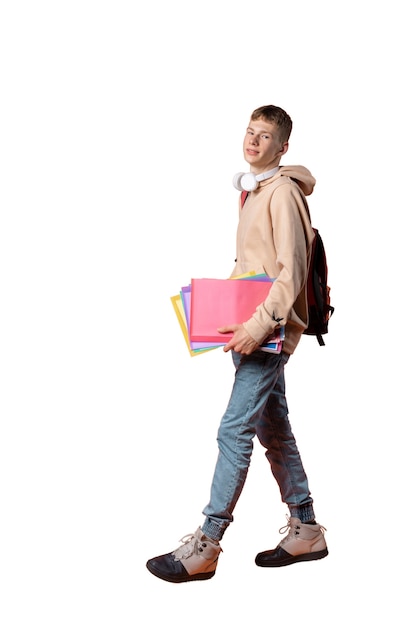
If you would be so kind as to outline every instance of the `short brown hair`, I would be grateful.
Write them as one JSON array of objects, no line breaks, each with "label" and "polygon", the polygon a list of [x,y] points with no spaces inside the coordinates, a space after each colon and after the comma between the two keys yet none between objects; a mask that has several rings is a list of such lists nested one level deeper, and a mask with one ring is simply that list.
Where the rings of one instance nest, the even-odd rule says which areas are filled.
[{"label": "short brown hair", "polygon": [[272,105],[265,105],[254,110],[251,116],[251,120],[263,119],[271,123],[275,123],[279,131],[280,139],[284,142],[288,141],[292,130],[292,121],[290,117],[282,108]]}]

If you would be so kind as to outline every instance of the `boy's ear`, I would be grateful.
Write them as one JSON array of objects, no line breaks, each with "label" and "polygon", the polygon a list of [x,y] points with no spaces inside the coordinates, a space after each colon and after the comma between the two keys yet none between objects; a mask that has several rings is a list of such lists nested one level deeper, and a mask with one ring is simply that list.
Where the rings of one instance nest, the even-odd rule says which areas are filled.
[{"label": "boy's ear", "polygon": [[290,143],[286,142],[282,145],[282,147],[278,154],[284,155],[288,150],[289,144]]}]

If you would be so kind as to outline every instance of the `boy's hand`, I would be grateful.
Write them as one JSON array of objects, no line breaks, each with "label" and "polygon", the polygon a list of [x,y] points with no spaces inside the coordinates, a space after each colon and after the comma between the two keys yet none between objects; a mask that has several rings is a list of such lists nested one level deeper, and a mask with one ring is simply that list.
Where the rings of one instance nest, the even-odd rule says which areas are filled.
[{"label": "boy's hand", "polygon": [[249,334],[241,324],[219,327],[217,331],[221,333],[228,333],[233,332],[233,336],[228,343],[224,346],[223,351],[227,352],[232,349],[241,354],[249,355],[259,347],[259,345]]}]

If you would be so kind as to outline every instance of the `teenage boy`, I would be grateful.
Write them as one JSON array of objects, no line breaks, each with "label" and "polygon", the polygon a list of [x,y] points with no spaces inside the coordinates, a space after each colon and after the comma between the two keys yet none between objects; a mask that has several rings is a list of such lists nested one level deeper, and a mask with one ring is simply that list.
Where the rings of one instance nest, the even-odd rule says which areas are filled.
[{"label": "teenage boy", "polygon": [[[297,345],[307,324],[306,282],[314,233],[311,226],[306,198],[314,190],[315,180],[309,171],[301,166],[280,166],[281,157],[287,152],[293,122],[284,110],[273,105],[259,107],[252,113],[243,143],[244,158],[250,167],[250,172],[237,174],[234,179],[235,188],[248,191],[240,216],[237,232],[237,257],[232,277],[254,270],[258,273],[265,273],[274,280],[267,298],[256,309],[251,318],[242,324],[223,326],[219,331],[234,334],[223,350],[231,351],[236,372],[231,396],[218,430],[218,456],[211,487],[210,500],[203,510],[204,522],[194,533],[183,537],[181,546],[172,552],[150,559],[146,565],[152,574],[167,581],[176,583],[208,579],[214,576],[221,550],[220,541],[233,518],[233,511],[244,486],[256,435],[264,448],[283,501],[288,506],[289,512],[286,535],[276,548],[259,553],[254,560],[257,565],[263,567],[278,567],[302,561],[321,559],[328,554],[323,527],[316,523],[313,502],[306,475],[289,421],[285,391],[284,368]],[[282,329],[286,330],[282,351],[278,354],[258,350],[265,339]]]}]

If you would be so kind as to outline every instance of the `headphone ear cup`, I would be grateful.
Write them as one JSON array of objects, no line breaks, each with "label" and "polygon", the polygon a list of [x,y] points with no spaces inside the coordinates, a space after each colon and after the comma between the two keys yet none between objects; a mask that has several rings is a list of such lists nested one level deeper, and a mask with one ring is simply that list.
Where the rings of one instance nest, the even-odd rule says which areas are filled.
[{"label": "headphone ear cup", "polygon": [[242,186],[243,190],[250,192],[250,191],[254,191],[258,186],[258,182],[256,176],[251,172],[243,174],[243,175],[240,180],[240,185]]},{"label": "headphone ear cup", "polygon": [[242,191],[244,190],[242,186],[241,185],[241,180],[244,175],[244,172],[240,172],[236,174],[235,174],[233,178],[233,184],[236,189],[240,191]]},{"label": "headphone ear cup", "polygon": [[247,173],[239,172],[233,178],[233,183],[234,187],[240,191],[249,191],[247,192],[254,191],[258,186],[258,182],[255,174],[251,172]]},{"label": "headphone ear cup", "polygon": [[234,187],[240,191],[245,191],[250,192],[256,190],[259,184],[259,181],[263,181],[268,179],[275,175],[278,171],[280,167],[276,167],[266,172],[256,175],[252,172],[245,173],[241,172],[237,173],[233,178],[233,183]]}]

